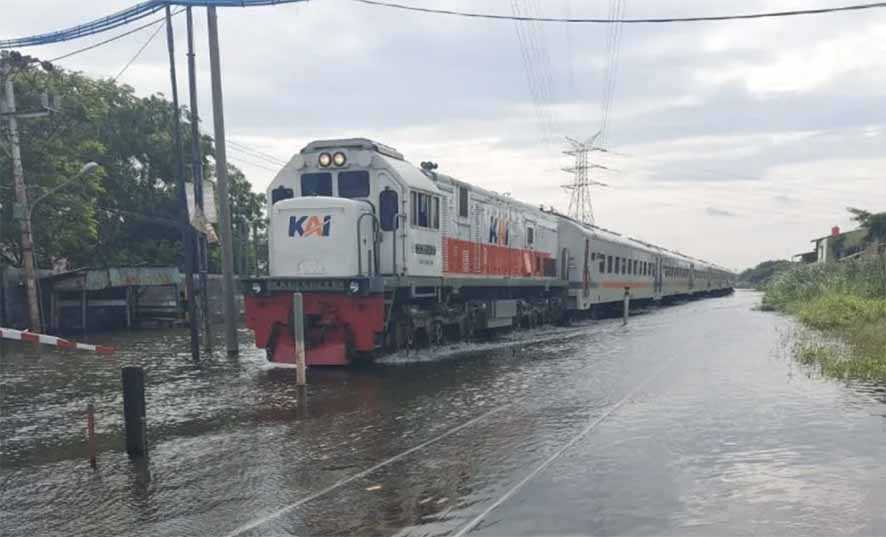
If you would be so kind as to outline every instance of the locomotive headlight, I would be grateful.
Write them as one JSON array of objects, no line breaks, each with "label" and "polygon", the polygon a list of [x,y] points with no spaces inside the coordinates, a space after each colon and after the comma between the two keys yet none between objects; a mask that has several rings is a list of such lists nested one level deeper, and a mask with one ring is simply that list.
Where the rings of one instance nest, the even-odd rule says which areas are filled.
[{"label": "locomotive headlight", "polygon": [[352,280],[349,284],[349,292],[352,294],[357,294],[360,290],[360,282],[356,280]]},{"label": "locomotive headlight", "polygon": [[324,168],[329,167],[332,161],[332,156],[328,153],[322,153],[319,155],[318,162],[319,166]]},{"label": "locomotive headlight", "polygon": [[347,161],[346,155],[342,152],[336,152],[332,158],[334,165],[338,167],[344,166]]}]

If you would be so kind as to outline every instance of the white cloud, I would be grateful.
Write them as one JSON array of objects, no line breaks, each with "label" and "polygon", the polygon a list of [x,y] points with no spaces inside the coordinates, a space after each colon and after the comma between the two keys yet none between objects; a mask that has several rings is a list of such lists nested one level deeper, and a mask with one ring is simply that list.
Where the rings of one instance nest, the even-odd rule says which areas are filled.
[{"label": "white cloud", "polygon": [[[764,97],[774,93],[808,92],[820,87],[836,82],[839,77],[850,74],[879,81],[886,80],[881,71],[877,70],[886,54],[886,24],[870,24],[858,30],[813,43],[793,44],[784,38],[773,44],[774,53],[756,62],[742,61],[721,67],[699,70],[695,75],[702,83],[719,85],[739,81],[753,94]],[[708,49],[723,53],[728,51],[723,42],[713,45],[708,42]]]}]

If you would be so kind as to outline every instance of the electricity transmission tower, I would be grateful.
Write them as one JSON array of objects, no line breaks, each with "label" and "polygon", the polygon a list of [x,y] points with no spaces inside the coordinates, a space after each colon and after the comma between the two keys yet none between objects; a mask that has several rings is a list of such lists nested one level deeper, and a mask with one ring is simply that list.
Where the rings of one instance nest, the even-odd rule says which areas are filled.
[{"label": "electricity transmission tower", "polygon": [[595,147],[594,143],[601,133],[599,130],[594,136],[584,142],[580,142],[574,139],[566,137],[569,147],[564,154],[574,157],[574,166],[562,170],[573,175],[573,183],[561,186],[570,192],[569,216],[583,223],[594,224],[594,215],[590,192],[591,186],[610,186],[606,184],[592,179],[589,173],[591,169],[609,169],[604,166],[590,163],[590,153],[596,151],[605,151],[601,148]]}]

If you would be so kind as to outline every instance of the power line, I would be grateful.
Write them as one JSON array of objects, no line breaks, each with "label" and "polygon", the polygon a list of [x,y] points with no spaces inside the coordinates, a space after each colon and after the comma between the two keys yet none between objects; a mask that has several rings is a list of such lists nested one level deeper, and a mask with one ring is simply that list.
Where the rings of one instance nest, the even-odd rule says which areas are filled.
[{"label": "power line", "polygon": [[[150,27],[164,22],[165,18],[161,17],[150,22],[127,31],[105,40],[73,51],[58,57],[47,60],[51,63],[56,62],[110,43]],[[0,47],[3,47],[2,43],[0,43]]]},{"label": "power line", "polygon": [[243,151],[249,153],[255,157],[266,161],[274,165],[285,166],[288,162],[273,155],[262,151],[243,143],[236,142],[232,140],[228,140],[227,143],[242,150]]},{"label": "power line", "polygon": [[149,16],[169,6],[176,5],[180,6],[233,7],[241,7],[264,6],[305,1],[307,0],[147,0],[131,7],[92,21],[62,30],[19,38],[0,40],[0,48],[19,48],[63,42],[93,35],[124,26]]},{"label": "power line", "polygon": [[241,164],[250,166],[261,169],[268,172],[277,173],[281,170],[279,168],[271,168],[269,165],[256,162],[249,160],[248,155],[240,154],[235,156],[234,159],[229,158],[228,160],[232,162],[238,162]]},{"label": "power line", "polygon": [[673,23],[692,22],[707,22],[771,18],[825,14],[886,8],[886,2],[878,2],[825,8],[724,15],[685,17],[614,19],[610,18],[564,18],[508,15],[427,8],[376,0],[351,0],[368,5],[433,14],[485,19],[527,21],[565,23],[589,23],[612,24],[616,23],[639,24]]},{"label": "power line", "polygon": [[163,25],[158,25],[154,32],[151,35],[139,49],[136,53],[123,67],[112,79],[112,82],[116,82],[125,72],[131,65],[142,53],[147,47],[150,44],[163,28]]},{"label": "power line", "polygon": [[[609,116],[613,99],[620,55],[620,45],[623,26],[620,22],[609,27],[607,43],[607,54],[608,62],[603,84],[603,95],[601,99],[601,119],[599,145],[604,145],[608,134],[607,128]],[[619,20],[624,16],[624,0],[611,0],[609,8],[610,19]]]}]

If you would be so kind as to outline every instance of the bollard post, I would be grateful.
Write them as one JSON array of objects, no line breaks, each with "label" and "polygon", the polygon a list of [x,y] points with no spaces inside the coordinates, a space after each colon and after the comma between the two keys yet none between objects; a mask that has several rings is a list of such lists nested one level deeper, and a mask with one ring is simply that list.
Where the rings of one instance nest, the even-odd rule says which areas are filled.
[{"label": "bollard post", "polygon": [[95,429],[94,406],[91,402],[87,406],[87,444],[89,455],[90,466],[94,469],[96,469],[97,465]]},{"label": "bollard post", "polygon": [[630,287],[625,287],[624,299],[623,310],[623,324],[627,325],[630,312]]},{"label": "bollard post", "polygon": [[296,405],[297,417],[301,419],[307,418],[308,414],[307,387],[306,385],[298,385],[297,388],[297,401]]},{"label": "bollard post", "polygon": [[293,334],[296,360],[297,378],[297,385],[302,386],[306,385],[306,367],[305,363],[304,330],[303,297],[301,293],[293,293]]},{"label": "bollard post", "polygon": [[142,367],[123,367],[122,372],[123,396],[126,452],[131,456],[143,456],[147,454],[146,439],[146,409],[144,391],[144,373]]}]

